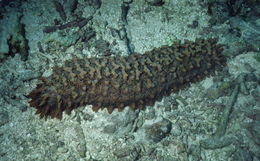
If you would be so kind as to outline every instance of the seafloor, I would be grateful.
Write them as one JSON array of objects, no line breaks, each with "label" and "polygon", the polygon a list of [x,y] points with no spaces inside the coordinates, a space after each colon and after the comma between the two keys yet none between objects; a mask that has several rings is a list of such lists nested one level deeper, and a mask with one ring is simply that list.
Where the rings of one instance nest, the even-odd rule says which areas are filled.
[{"label": "seafloor", "polygon": [[[0,0],[0,161],[16,160],[37,161],[75,161],[79,160],[94,161],[199,161],[260,161],[260,155],[260,10],[260,2],[255,0],[159,0],[24,0]],[[63,119],[40,119],[38,115],[33,114],[37,111],[29,106],[27,95],[36,87],[38,76],[50,76],[52,66],[61,64],[72,57],[93,56],[121,56],[130,54],[134,52],[141,53],[163,45],[169,45],[176,41],[181,41],[185,39],[194,40],[199,37],[204,38],[218,37],[220,43],[225,45],[224,53],[227,58],[227,66],[212,76],[187,88],[162,99],[153,106],[142,110],[130,111],[128,107],[122,112],[114,111],[111,115],[105,110],[96,113],[88,106],[76,109],[69,115],[63,114]]]}]

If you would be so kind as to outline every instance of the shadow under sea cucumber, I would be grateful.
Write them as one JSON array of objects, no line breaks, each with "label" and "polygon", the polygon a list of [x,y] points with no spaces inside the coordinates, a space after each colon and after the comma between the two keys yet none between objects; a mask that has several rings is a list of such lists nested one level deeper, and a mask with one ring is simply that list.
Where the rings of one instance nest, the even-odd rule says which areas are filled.
[{"label": "shadow under sea cucumber", "polygon": [[83,58],[85,59],[76,58],[71,60],[65,61],[64,65],[60,67],[53,67],[53,71],[52,75],[46,78],[42,77],[38,79],[41,81],[33,91],[29,95],[30,100],[29,102],[31,106],[36,108],[41,118],[51,116],[51,118],[57,118],[61,119],[63,111],[69,113],[74,109],[82,106],[91,104],[94,111],[104,108],[110,113],[116,108],[121,112],[128,105],[132,110],[144,108],[147,105],[153,105],[156,100],[160,100],[164,96],[188,86],[191,83],[199,81],[219,70],[226,64],[226,58],[222,53],[223,49],[222,45],[218,44],[216,39],[197,39],[193,42],[186,40],[182,43],[175,44],[171,46],[162,46],[146,52],[143,54],[134,54],[123,57]]}]

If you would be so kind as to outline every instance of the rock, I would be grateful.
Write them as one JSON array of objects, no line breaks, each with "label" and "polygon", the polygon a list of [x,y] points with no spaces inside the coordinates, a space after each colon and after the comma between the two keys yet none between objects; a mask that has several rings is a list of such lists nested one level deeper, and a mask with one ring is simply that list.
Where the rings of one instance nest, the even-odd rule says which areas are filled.
[{"label": "rock", "polygon": [[9,12],[13,14],[8,14],[8,16],[4,16],[2,21],[1,19],[0,24],[0,34],[1,32],[0,41],[0,61],[2,61],[6,60],[8,56],[13,56],[17,53],[18,53],[23,57],[20,57],[24,60],[27,59],[28,53],[28,42],[26,38],[25,31],[25,26],[21,21],[22,17],[23,17],[19,11],[18,13],[18,9],[14,8],[13,8],[11,12]]},{"label": "rock", "polygon": [[65,21],[66,21],[67,17],[65,12],[64,9],[63,5],[59,2],[56,0],[54,0],[52,1],[56,10],[59,14],[62,20]]},{"label": "rock", "polygon": [[237,149],[235,153],[232,157],[232,160],[237,161],[253,161],[253,154],[249,151],[247,150],[249,149],[243,148],[238,148],[238,151]]},{"label": "rock", "polygon": [[212,18],[210,20],[210,24],[213,25],[217,23],[224,23],[229,17],[228,7],[226,3],[224,2],[218,1],[214,2],[215,1],[208,3],[208,12],[211,16]]},{"label": "rock", "polygon": [[259,146],[255,144],[251,144],[250,147],[250,152],[252,152],[255,157],[253,158],[255,158],[254,161],[256,159],[256,161],[259,161],[257,159],[259,159],[260,159],[260,146]]},{"label": "rock", "polygon": [[4,58],[4,54],[5,54],[9,52],[9,47],[7,43],[7,40],[3,38],[5,37],[1,36],[0,41],[0,60]]},{"label": "rock", "polygon": [[65,143],[62,141],[58,141],[57,143],[57,147],[64,147]]},{"label": "rock", "polygon": [[260,121],[260,109],[246,109],[248,110],[244,111],[244,115],[249,118],[253,120]]},{"label": "rock", "polygon": [[[80,124],[74,124],[69,128],[65,129],[64,134],[68,139],[69,137],[70,146],[73,146],[77,152],[77,153],[81,158],[85,158],[86,156],[87,149],[86,142],[83,130]],[[66,151],[67,147],[65,146],[63,147],[62,144],[64,143],[60,143],[60,146],[62,147],[59,147],[62,152],[63,151]],[[60,148],[65,148],[63,149]]]},{"label": "rock", "polygon": [[259,17],[256,21],[256,25],[260,26],[260,19]]},{"label": "rock", "polygon": [[25,81],[34,79],[39,77],[39,74],[38,74],[34,72],[29,70],[26,70],[22,72],[20,76],[21,81]]},{"label": "rock", "polygon": [[123,3],[125,3],[129,4],[133,2],[133,0],[123,0]]},{"label": "rock", "polygon": [[84,158],[87,150],[86,148],[86,144],[84,134],[82,128],[79,126],[78,125],[75,129],[77,136],[78,140],[77,140],[79,144],[78,145],[76,148],[76,151],[77,149],[79,156],[80,154],[80,157]]},{"label": "rock", "polygon": [[192,21],[192,23],[187,25],[187,27],[192,28],[190,29],[194,29],[198,27],[199,23],[197,20],[193,20],[195,21]]},{"label": "rock", "polygon": [[234,142],[234,137],[228,136],[219,137],[217,136],[213,136],[213,137],[203,140],[200,141],[201,148],[202,147],[206,149],[214,149],[223,148],[227,146],[228,146]]},{"label": "rock", "polygon": [[180,125],[176,123],[172,125],[172,135],[176,136],[180,136],[182,133],[182,129]]},{"label": "rock", "polygon": [[230,23],[233,28],[237,27],[238,28],[240,29],[242,34],[241,36],[242,40],[243,40],[247,43],[251,45],[252,45],[253,49],[258,49],[260,44],[260,36],[259,38],[260,32],[260,26],[258,26],[253,23],[248,22],[236,17],[234,17],[230,19]]},{"label": "rock", "polygon": [[144,118],[147,120],[151,120],[155,118],[156,114],[155,109],[153,108],[149,108],[149,111],[146,113],[145,114]]},{"label": "rock", "polygon": [[87,4],[91,6],[96,9],[99,9],[100,8],[102,3],[101,0],[89,0],[88,2],[87,0]]},{"label": "rock", "polygon": [[95,32],[92,28],[88,27],[90,28],[85,29],[81,36],[81,41],[83,42],[87,42],[92,38],[94,37],[96,33]]},{"label": "rock", "polygon": [[155,142],[159,142],[169,134],[172,128],[172,124],[169,120],[165,119],[162,120],[153,124],[145,129],[146,136],[149,140],[150,139]]},{"label": "rock", "polygon": [[164,2],[163,0],[146,0],[146,1],[149,5],[156,6],[161,6],[165,3]]},{"label": "rock", "polygon": [[176,149],[177,154],[185,153],[186,152],[185,145],[183,143],[179,142],[178,144],[177,142]]},{"label": "rock", "polygon": [[196,160],[197,161],[202,160],[201,155],[201,147],[198,145],[192,144],[191,146],[190,144],[189,151],[189,152],[192,156],[192,160]]},{"label": "rock", "polygon": [[72,0],[68,2],[70,3],[69,7],[70,5],[69,9],[70,7],[70,12],[73,13],[74,13],[78,6],[78,0]]},{"label": "rock", "polygon": [[116,156],[118,157],[116,158],[121,158],[118,160],[127,161],[138,160],[139,154],[140,156],[140,151],[134,147],[126,147],[118,149],[117,149],[112,153]]},{"label": "rock", "polygon": [[256,89],[252,90],[251,94],[254,98],[255,100],[259,102],[260,100],[260,91],[258,86]]},{"label": "rock", "polygon": [[93,119],[94,117],[95,116],[87,113],[86,114],[84,113],[82,117],[83,117],[83,120],[88,121],[90,121],[90,123]]},{"label": "rock", "polygon": [[164,104],[162,108],[165,108],[163,109],[167,112],[174,110],[176,110],[178,108],[178,104],[177,99],[176,99],[172,97],[165,97],[164,100]]},{"label": "rock", "polygon": [[260,145],[260,121],[254,121],[254,122],[246,124],[245,126],[248,131],[250,134],[251,139],[258,145]]},{"label": "rock", "polygon": [[4,111],[3,111],[1,112],[0,113],[0,126],[2,126],[7,123],[9,122],[9,117],[8,112]]},{"label": "rock", "polygon": [[81,36],[75,33],[73,33],[68,36],[65,35],[67,34],[63,31],[59,33],[58,32],[54,32],[45,36],[45,39],[44,37],[43,42],[47,44],[52,43],[54,43],[56,45],[60,45],[66,47],[68,47],[76,43],[77,39],[78,41],[80,37]]},{"label": "rock", "polygon": [[2,161],[7,161],[11,159],[6,156],[4,156],[0,158],[1,160]]},{"label": "rock", "polygon": [[17,20],[17,23],[15,27],[11,37],[10,37],[7,42],[10,50],[8,54],[11,56],[13,56],[17,53],[19,53],[20,54],[23,61],[26,60],[27,60],[28,54],[29,56],[29,51],[28,40],[26,39],[25,24],[21,23],[22,15],[20,15]]},{"label": "rock", "polygon": [[23,112],[27,111],[28,106],[24,104],[20,103],[17,107],[21,112]]},{"label": "rock", "polygon": [[206,93],[206,97],[210,98],[211,99],[216,99],[226,94],[229,90],[230,88],[231,90],[232,83],[227,81],[225,82],[221,82],[221,84],[217,84],[217,83],[213,85],[213,86],[208,89],[207,89]]},{"label": "rock", "polygon": [[113,125],[108,125],[103,128],[103,132],[106,133],[111,134],[115,133],[115,132],[117,129],[116,125],[112,124]]},{"label": "rock", "polygon": [[109,46],[109,43],[107,41],[100,39],[101,40],[96,40],[94,44],[94,46],[100,56],[107,56],[107,54],[111,53]]}]

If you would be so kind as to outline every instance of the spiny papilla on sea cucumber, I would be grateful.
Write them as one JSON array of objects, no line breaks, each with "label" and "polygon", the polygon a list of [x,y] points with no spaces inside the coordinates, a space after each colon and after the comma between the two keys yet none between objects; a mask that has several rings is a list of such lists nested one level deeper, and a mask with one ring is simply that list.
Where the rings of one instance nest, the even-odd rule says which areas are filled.
[{"label": "spiny papilla on sea cucumber", "polygon": [[51,116],[51,118],[56,118],[61,119],[63,111],[69,113],[74,109],[86,105],[92,105],[93,111],[97,111],[104,108],[110,113],[115,109],[121,111],[128,105],[132,110],[141,109],[148,105],[153,105],[156,100],[160,100],[161,98],[188,86],[192,83],[199,81],[221,69],[226,63],[226,58],[222,53],[223,49],[223,45],[217,44],[217,39],[197,39],[193,42],[186,40],[182,43],[176,43],[170,46],[162,46],[146,52],[143,54],[132,54],[128,56],[115,57],[102,57],[82,58],[84,59],[76,58],[65,61],[64,65],[60,67],[54,66],[52,76],[39,78],[40,82],[34,90],[28,95],[31,99],[29,102],[31,106],[36,108],[41,118]]}]

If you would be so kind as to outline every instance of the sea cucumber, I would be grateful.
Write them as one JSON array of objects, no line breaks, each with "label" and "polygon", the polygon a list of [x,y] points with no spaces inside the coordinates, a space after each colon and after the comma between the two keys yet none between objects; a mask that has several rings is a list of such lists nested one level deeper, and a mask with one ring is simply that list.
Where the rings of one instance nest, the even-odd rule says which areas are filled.
[{"label": "sea cucumber", "polygon": [[42,80],[33,91],[28,95],[31,100],[29,101],[30,105],[36,108],[41,118],[51,116],[51,118],[56,118],[61,119],[63,111],[69,113],[74,109],[86,105],[91,105],[94,111],[105,108],[110,113],[115,109],[121,111],[128,105],[132,110],[141,109],[148,105],[153,105],[156,100],[160,100],[163,96],[168,95],[172,92],[176,92],[192,83],[203,79],[223,67],[226,63],[226,58],[222,53],[223,49],[223,45],[217,43],[216,39],[197,39],[193,42],[186,40],[182,43],[176,43],[170,46],[162,46],[146,52],[143,54],[133,54],[123,57],[118,57],[114,56],[97,58],[98,57],[86,58],[75,58],[71,60],[65,61],[64,65],[60,67],[54,66],[52,75],[46,78],[41,76],[38,80]]}]

